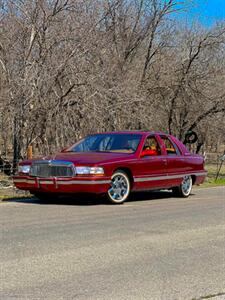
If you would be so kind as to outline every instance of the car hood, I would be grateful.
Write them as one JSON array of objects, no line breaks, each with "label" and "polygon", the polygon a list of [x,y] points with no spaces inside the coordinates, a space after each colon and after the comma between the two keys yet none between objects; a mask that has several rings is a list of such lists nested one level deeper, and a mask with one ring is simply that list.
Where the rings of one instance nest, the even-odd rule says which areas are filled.
[{"label": "car hood", "polygon": [[69,161],[75,164],[80,165],[91,165],[104,164],[112,162],[116,162],[120,161],[127,160],[134,158],[134,154],[121,153],[97,152],[84,152],[80,153],[70,152],[64,153],[59,153],[53,156],[47,156],[42,158],[42,160],[54,160]]}]

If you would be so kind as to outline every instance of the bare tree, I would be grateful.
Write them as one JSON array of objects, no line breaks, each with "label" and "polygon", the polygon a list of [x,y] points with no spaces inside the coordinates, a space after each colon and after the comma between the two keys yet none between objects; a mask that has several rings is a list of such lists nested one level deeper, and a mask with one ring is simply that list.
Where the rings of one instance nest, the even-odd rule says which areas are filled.
[{"label": "bare tree", "polygon": [[223,143],[223,131],[219,130],[220,120],[224,120],[225,111],[224,84],[225,55],[224,50],[224,22],[207,30],[199,27],[187,28],[178,24],[173,15],[177,10],[182,11],[184,6],[180,2],[173,0],[56,0],[52,1],[42,0],[1,0],[0,16],[1,27],[0,36],[0,82],[1,86],[0,101],[0,150],[8,154],[12,149],[15,167],[18,159],[25,156],[27,146],[32,144],[38,153],[50,153],[70,144],[87,133],[109,130],[132,129],[147,129],[164,130],[174,134],[183,140],[186,131],[195,130],[199,135],[199,147],[212,143],[215,131],[220,133],[219,140]]}]

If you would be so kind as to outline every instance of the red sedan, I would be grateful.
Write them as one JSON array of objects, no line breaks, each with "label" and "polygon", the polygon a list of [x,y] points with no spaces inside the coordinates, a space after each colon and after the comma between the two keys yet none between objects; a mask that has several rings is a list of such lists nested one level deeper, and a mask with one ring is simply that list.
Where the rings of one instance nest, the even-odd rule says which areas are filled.
[{"label": "red sedan", "polygon": [[124,131],[122,132],[113,132],[90,135],[86,137],[69,148],[55,155],[36,160],[28,160],[20,163],[18,173],[13,179],[17,188],[24,190],[28,190],[40,199],[47,199],[58,195],[80,193],[85,193],[106,194],[111,202],[116,204],[120,204],[127,200],[131,191],[158,189],[172,189],[175,194],[185,198],[190,195],[193,184],[201,184],[204,180],[207,173],[204,168],[204,160],[202,156],[195,154],[191,154],[181,142],[173,136],[160,132],[134,131]]}]

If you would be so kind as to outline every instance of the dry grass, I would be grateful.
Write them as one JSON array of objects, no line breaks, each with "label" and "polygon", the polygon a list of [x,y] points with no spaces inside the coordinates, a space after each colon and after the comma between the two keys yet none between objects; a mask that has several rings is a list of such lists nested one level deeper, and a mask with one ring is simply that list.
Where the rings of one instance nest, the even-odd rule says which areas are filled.
[{"label": "dry grass", "polygon": [[225,186],[225,162],[224,162],[219,173],[219,175],[217,179],[216,178],[219,168],[219,165],[215,164],[206,164],[205,168],[208,172],[207,177],[205,181],[200,187],[206,187],[221,186]]},{"label": "dry grass", "polygon": [[12,198],[28,197],[29,193],[28,194],[22,191],[20,191],[15,188],[14,188],[12,180],[9,176],[3,175],[5,174],[0,173],[0,200]]},{"label": "dry grass", "polygon": [[[218,171],[219,165],[215,164],[206,164],[205,168],[208,172],[208,177],[211,178],[216,178],[216,175]],[[225,162],[223,162],[222,169],[221,167],[219,178],[224,178],[225,176]]]}]

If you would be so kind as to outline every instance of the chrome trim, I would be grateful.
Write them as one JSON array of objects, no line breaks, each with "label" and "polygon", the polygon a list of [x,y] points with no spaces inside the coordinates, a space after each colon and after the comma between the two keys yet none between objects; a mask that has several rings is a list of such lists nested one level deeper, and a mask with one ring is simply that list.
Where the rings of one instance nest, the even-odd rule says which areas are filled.
[{"label": "chrome trim", "polygon": [[[169,179],[168,176],[159,176],[157,177],[144,177],[134,178],[134,182],[140,182],[151,181],[164,180]],[[177,179],[177,176],[176,177]]]},{"label": "chrome trim", "polygon": [[[108,180],[100,180],[96,181],[82,180],[71,180],[67,181],[61,180],[57,180],[57,185],[63,185],[80,184],[88,184],[92,185],[97,184],[108,184],[112,181]],[[13,181],[16,183],[36,183],[36,180],[30,179],[14,179]],[[50,184],[55,185],[55,184],[54,180],[43,180],[40,178],[39,177],[38,182],[41,184],[45,184],[49,185]]]},{"label": "chrome trim", "polygon": [[[49,177],[51,178],[60,177],[67,178],[74,177],[76,174],[76,172],[74,164],[72,162],[59,160],[41,160],[37,161],[34,161],[30,169],[29,176],[36,178],[45,178]],[[34,171],[34,174],[32,174],[32,168],[36,166],[41,166],[39,165],[44,165],[51,168],[51,166],[58,167],[63,167],[67,168],[73,173],[67,176],[61,176],[63,175],[56,176],[52,175],[51,177],[51,171],[48,170],[50,174],[46,176],[40,176],[37,171],[37,176]]]},{"label": "chrome trim", "polygon": [[48,184],[46,185],[50,184],[54,184],[54,181],[50,180],[46,181],[48,180],[40,180],[39,178],[39,182],[42,184]]},{"label": "chrome trim", "polygon": [[190,173],[173,175],[157,176],[153,177],[155,176],[149,177],[137,177],[139,178],[135,177],[134,180],[134,182],[138,182],[153,181],[161,180],[174,179],[184,178],[186,176],[196,175],[197,176],[203,176],[207,174],[207,172],[200,172],[198,173]]},{"label": "chrome trim", "polygon": [[94,181],[82,180],[84,181],[80,180],[76,180],[72,181],[57,181],[58,184],[62,185],[77,184],[88,184],[92,185],[99,184],[108,184],[112,181],[108,180],[102,180]]},{"label": "chrome trim", "polygon": [[[57,183],[57,185],[61,185],[82,184],[92,185],[99,184],[108,184],[112,182],[109,180],[61,180],[57,180],[57,177],[54,181],[54,178],[50,179],[38,178],[38,181],[40,184],[55,185],[55,180]],[[138,182],[155,181],[159,180],[176,179],[182,179],[186,176],[196,175],[197,176],[203,176],[207,174],[207,172],[197,172],[195,173],[190,173],[182,174],[172,175],[145,177],[136,177],[134,178],[134,182]],[[17,178],[19,179],[14,179],[12,180],[16,183],[36,183],[36,179],[21,179]]]}]

